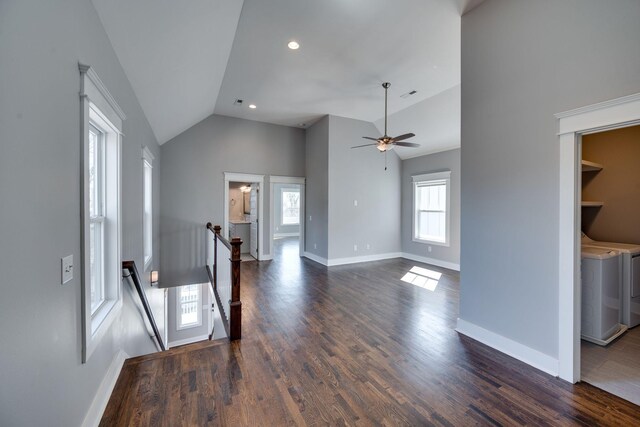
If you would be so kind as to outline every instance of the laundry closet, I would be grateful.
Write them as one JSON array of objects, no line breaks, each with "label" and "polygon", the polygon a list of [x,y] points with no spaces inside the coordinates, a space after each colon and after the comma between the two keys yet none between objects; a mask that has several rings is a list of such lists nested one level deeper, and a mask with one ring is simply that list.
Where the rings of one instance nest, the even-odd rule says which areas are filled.
[{"label": "laundry closet", "polygon": [[582,137],[581,267],[581,374],[582,380],[640,405],[640,311],[640,125],[586,135]]}]

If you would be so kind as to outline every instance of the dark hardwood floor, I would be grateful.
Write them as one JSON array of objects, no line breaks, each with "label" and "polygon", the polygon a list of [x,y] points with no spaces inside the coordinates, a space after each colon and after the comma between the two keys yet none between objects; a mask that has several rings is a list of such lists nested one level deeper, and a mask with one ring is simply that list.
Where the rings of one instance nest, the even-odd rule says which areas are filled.
[{"label": "dark hardwood floor", "polygon": [[104,426],[193,426],[216,425],[240,426],[321,425],[430,425],[449,426],[482,425],[640,425],[640,407],[583,383],[574,385],[561,381],[453,331],[458,313],[458,273],[423,265],[419,265],[443,273],[434,292],[399,280],[417,263],[400,259],[329,268],[298,257],[288,240],[277,246],[283,255],[270,262],[243,263],[242,290],[243,312],[242,341],[231,343],[224,340],[199,343],[127,360],[100,425]]}]

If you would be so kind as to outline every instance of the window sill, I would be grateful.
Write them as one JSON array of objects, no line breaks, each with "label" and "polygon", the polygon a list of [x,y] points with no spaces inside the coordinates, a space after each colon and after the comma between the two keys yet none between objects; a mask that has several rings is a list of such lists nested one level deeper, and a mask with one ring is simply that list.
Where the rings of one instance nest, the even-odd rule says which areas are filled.
[{"label": "window sill", "polygon": [[449,242],[445,242],[428,240],[416,238],[415,237],[411,240],[414,242],[423,244],[439,246],[447,247],[451,246]]}]

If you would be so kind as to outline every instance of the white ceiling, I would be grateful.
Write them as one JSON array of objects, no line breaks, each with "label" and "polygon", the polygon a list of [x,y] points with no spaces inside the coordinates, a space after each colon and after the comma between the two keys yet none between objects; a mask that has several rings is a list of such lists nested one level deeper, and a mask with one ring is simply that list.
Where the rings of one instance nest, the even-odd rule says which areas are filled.
[{"label": "white ceiling", "polygon": [[[384,93],[380,85],[384,80],[392,83],[389,95],[390,133],[414,132],[422,147],[416,151],[397,150],[401,157],[440,150],[456,135],[459,145],[459,106],[461,15],[478,5],[482,0],[299,0],[190,0],[186,2],[170,0],[92,0],[119,59],[158,140],[162,144],[213,113],[291,126],[310,124],[323,115],[329,114],[375,122],[383,117]],[[285,45],[293,38],[302,45],[298,51],[290,51]],[[456,119],[435,114],[444,111],[457,111]],[[417,89],[417,94],[404,99],[399,95]],[[242,107],[232,105],[237,97],[245,100]],[[250,102],[259,106],[254,110],[247,108]],[[452,106],[456,92],[458,105]]]},{"label": "white ceiling", "polygon": [[116,53],[158,141],[164,143],[213,113],[214,107],[224,75],[242,6],[243,0],[190,0],[186,1],[166,0],[92,0]]},{"label": "white ceiling", "polygon": [[[327,0],[323,1],[277,0],[245,0],[238,28],[215,110],[217,114],[292,126],[302,123],[308,124],[327,114],[375,122],[384,115],[384,93],[380,83],[390,80],[389,112],[396,112],[460,84],[460,29],[461,21],[458,0],[397,0],[391,3],[387,0]],[[292,38],[302,45],[298,51],[288,50],[287,43]],[[399,95],[417,89],[417,94],[405,99]],[[242,108],[233,104],[236,97],[245,100]],[[253,111],[247,107],[252,102],[259,107]]]},{"label": "white ceiling", "polygon": [[[393,147],[395,151],[401,159],[405,159],[418,156],[460,147],[461,86],[458,85],[413,105],[388,117],[388,132],[392,137],[409,132],[415,133],[416,137],[407,140],[421,145],[417,148]],[[384,119],[382,118],[373,123],[382,135],[384,128]]]}]

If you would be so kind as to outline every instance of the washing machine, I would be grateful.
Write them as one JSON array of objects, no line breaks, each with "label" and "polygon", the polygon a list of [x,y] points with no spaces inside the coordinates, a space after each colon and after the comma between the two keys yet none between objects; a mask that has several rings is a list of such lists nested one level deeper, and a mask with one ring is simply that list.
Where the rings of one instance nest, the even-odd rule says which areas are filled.
[{"label": "washing machine", "polygon": [[620,297],[621,259],[620,252],[606,248],[590,247],[582,247],[581,270],[582,298],[581,335],[582,339],[604,346],[608,344],[625,332],[627,327],[619,323],[620,313]]},{"label": "washing machine", "polygon": [[640,245],[595,241],[589,238],[586,234],[582,233],[582,245],[585,246],[607,248],[620,252],[622,257],[622,281],[621,304],[621,322],[631,328],[640,324]]}]

